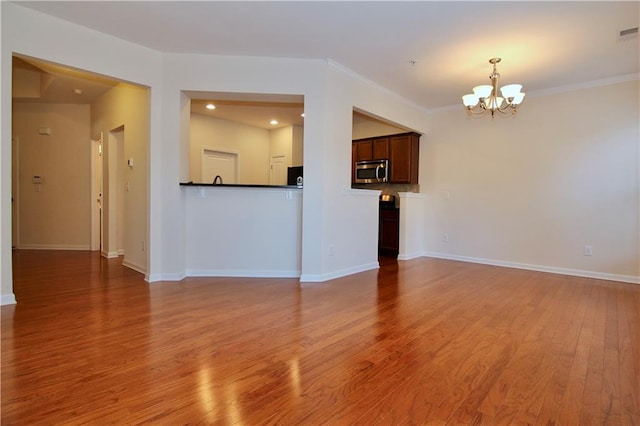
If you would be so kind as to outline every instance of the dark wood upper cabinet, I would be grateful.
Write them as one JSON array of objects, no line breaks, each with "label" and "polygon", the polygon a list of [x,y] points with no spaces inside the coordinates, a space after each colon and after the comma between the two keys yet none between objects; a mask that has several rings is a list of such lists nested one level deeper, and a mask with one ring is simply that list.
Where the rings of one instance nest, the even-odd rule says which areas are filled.
[{"label": "dark wood upper cabinet", "polygon": [[408,133],[406,134],[389,136],[390,162],[390,183],[414,184],[418,184],[419,145],[420,134],[415,133]]},{"label": "dark wood upper cabinet", "polygon": [[357,149],[357,156],[356,154],[357,161],[366,161],[373,160],[373,145],[372,140],[361,140],[356,143],[355,146],[352,145],[354,149]]},{"label": "dark wood upper cabinet", "polygon": [[366,139],[354,141],[352,146],[356,160],[354,161],[365,161],[386,159],[390,159],[389,144],[389,138],[387,137],[380,138]]},{"label": "dark wood upper cabinet", "polygon": [[382,160],[390,158],[389,153],[389,138],[385,137],[386,138],[379,138],[373,139],[372,144],[373,160]]},{"label": "dark wood upper cabinet", "polygon": [[420,135],[412,132],[402,134],[363,139],[356,140],[352,141],[352,181],[355,181],[355,163],[359,161],[364,161],[389,159],[390,175],[389,183],[414,184],[418,184],[419,141]]}]

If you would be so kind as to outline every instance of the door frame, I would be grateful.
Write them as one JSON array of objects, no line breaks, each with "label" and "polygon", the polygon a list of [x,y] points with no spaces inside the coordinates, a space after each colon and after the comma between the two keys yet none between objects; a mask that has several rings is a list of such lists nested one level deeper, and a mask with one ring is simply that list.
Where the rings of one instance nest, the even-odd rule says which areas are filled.
[{"label": "door frame", "polygon": [[204,182],[204,167],[205,157],[207,153],[216,154],[223,154],[220,156],[227,157],[233,157],[235,165],[234,170],[234,178],[235,184],[239,182],[240,157],[237,151],[228,150],[224,150],[217,148],[201,146],[200,165],[200,181],[206,183],[212,183],[210,182]]},{"label": "door frame", "polygon": [[97,138],[90,141],[91,145],[90,153],[91,157],[90,161],[91,167],[91,236],[90,251],[102,251],[103,247],[102,205],[103,203],[103,170],[104,166],[103,155],[103,132],[100,132]]},{"label": "door frame", "polygon": [[20,244],[19,209],[20,190],[19,155],[19,137],[15,136],[11,138],[12,158],[12,184],[11,193],[12,199],[12,248],[19,248]]},{"label": "door frame", "polygon": [[[289,167],[288,162],[288,158],[286,154],[282,153],[283,154],[274,154],[270,155],[269,174],[269,185],[287,185],[287,168]],[[273,160],[282,158],[281,162],[284,166],[285,170],[284,172],[285,176],[285,182],[283,183],[274,182],[274,173],[273,166],[276,162]]]}]

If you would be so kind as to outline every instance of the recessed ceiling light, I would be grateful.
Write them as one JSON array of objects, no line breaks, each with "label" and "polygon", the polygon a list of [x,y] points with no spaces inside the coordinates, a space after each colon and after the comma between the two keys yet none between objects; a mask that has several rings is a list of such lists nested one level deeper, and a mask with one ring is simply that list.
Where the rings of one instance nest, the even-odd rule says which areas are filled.
[{"label": "recessed ceiling light", "polygon": [[77,95],[81,95],[83,94],[83,90],[79,88],[75,88],[74,90],[73,88],[73,93]]},{"label": "recessed ceiling light", "polygon": [[279,124],[278,123],[278,121],[274,119],[273,118],[270,122],[270,124],[275,125]]},{"label": "recessed ceiling light", "polygon": [[210,110],[214,110],[216,108],[214,104],[210,103],[206,105],[206,108]]}]

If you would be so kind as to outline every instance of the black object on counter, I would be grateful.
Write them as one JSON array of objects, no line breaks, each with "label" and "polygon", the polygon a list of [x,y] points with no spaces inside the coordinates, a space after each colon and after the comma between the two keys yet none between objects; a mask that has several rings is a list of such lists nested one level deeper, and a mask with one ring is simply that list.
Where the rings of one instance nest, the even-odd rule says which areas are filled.
[{"label": "black object on counter", "polygon": [[296,166],[294,167],[288,167],[287,174],[287,185],[297,185],[297,178],[299,177],[303,178],[303,166]]},{"label": "black object on counter", "polygon": [[387,194],[381,194],[380,196],[379,205],[380,209],[387,210],[395,209],[395,196]]}]

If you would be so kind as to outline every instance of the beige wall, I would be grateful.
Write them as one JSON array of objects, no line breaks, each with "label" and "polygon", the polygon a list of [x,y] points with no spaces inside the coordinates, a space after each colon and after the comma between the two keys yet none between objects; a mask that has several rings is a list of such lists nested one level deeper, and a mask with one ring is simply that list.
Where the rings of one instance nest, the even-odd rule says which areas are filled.
[{"label": "beige wall", "polygon": [[[142,87],[120,83],[96,100],[91,106],[91,134],[94,138],[103,133],[103,159],[109,158],[109,134],[114,138],[123,137],[123,154],[115,156],[121,163],[115,169],[124,167],[122,181],[111,180],[117,187],[115,191],[111,190],[111,198],[124,198],[124,219],[120,221],[109,215],[117,215],[117,209],[113,209],[108,198],[109,191],[108,168],[105,163],[106,176],[104,190],[105,198],[103,204],[103,225],[107,233],[116,225],[115,235],[110,246],[106,247],[102,250],[110,254],[124,249],[123,264],[145,273],[147,266],[148,196],[149,156],[149,89]],[[119,221],[123,227],[121,247],[119,246],[117,236]],[[133,168],[126,165],[127,159],[133,159]],[[118,136],[116,130],[124,129],[122,135]],[[104,241],[109,241],[106,235]]]},{"label": "beige wall", "polygon": [[293,128],[292,126],[288,126],[275,129],[269,130],[270,148],[270,156],[281,155],[286,155],[286,168],[292,165],[292,150]]},{"label": "beige wall", "polygon": [[304,132],[304,128],[301,126],[293,126],[292,129],[293,133],[292,148],[292,166],[303,166],[304,146],[304,140],[303,136]]},{"label": "beige wall", "polygon": [[[425,224],[426,233],[425,246],[429,254],[523,266],[529,265],[569,272],[593,272],[623,279],[640,275],[638,239],[639,183],[639,93],[637,80],[526,98],[516,117],[468,118],[462,108],[436,113],[431,118],[431,131],[421,139],[420,187],[428,196]],[[583,256],[585,244],[593,247],[593,256]],[[448,234],[449,242],[441,241],[444,234]]]},{"label": "beige wall", "polygon": [[239,184],[270,184],[270,173],[269,169],[271,156],[284,154],[286,158],[286,167],[303,164],[303,126],[289,126],[268,130],[199,114],[193,113],[190,120],[190,180],[194,182],[201,182],[201,154],[204,147],[238,154]]},{"label": "beige wall", "polygon": [[353,124],[352,133],[352,139],[358,139],[402,133],[407,132],[405,129],[377,121],[364,121],[363,119],[359,119]]},{"label": "beige wall", "polygon": [[190,179],[194,182],[200,182],[201,156],[203,147],[229,152],[234,152],[238,154],[238,163],[239,183],[262,184],[269,184],[269,170],[270,140],[269,131],[264,129],[206,116],[199,114],[191,114],[190,125]]},{"label": "beige wall", "polygon": [[[13,137],[17,139],[18,155],[18,176],[15,169],[13,178],[18,180],[18,248],[69,249],[90,249],[90,187],[91,177],[90,158],[89,105],[79,105],[27,103],[16,103],[13,108]],[[38,129],[44,127],[51,128],[51,135],[40,135]],[[37,175],[43,177],[43,184],[32,184],[32,177]]]}]

